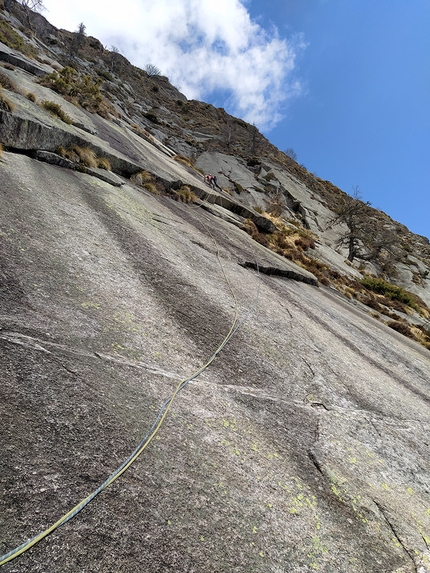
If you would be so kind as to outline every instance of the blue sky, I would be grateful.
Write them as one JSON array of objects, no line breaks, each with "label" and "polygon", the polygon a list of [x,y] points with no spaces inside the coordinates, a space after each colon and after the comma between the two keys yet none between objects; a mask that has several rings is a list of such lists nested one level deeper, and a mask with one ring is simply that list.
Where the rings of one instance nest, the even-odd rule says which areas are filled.
[{"label": "blue sky", "polygon": [[430,180],[429,176],[430,154],[430,2],[423,0],[406,1],[400,0],[272,0],[268,2],[252,0],[248,6],[254,18],[263,13],[263,26],[275,21],[281,34],[303,33],[307,45],[299,57],[295,72],[304,86],[303,94],[290,103],[285,117],[268,135],[271,141],[281,149],[292,147],[297,153],[298,161],[320,177],[328,179],[348,193],[357,185],[364,198],[415,232],[430,237]]},{"label": "blue sky", "polygon": [[97,36],[108,48],[114,45],[133,63],[142,67],[148,63],[156,64],[187,97],[207,101],[258,125],[263,133],[281,150],[293,147],[300,162],[319,177],[327,179],[348,193],[358,186],[363,197],[417,234],[430,236],[429,210],[430,110],[430,0],[216,0],[122,0],[121,5],[111,0],[44,0],[47,18],[58,27],[74,30],[84,21],[89,35]]}]

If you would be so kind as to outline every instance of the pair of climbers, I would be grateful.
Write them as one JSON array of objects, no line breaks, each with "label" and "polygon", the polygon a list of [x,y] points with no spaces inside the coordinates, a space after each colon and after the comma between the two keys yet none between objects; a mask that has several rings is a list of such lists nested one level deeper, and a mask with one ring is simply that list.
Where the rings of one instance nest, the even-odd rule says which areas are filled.
[{"label": "pair of climbers", "polygon": [[217,177],[213,175],[209,174],[208,174],[204,176],[204,179],[205,183],[209,185],[212,189],[216,189],[217,188],[221,190],[221,188],[218,184],[217,181]]}]

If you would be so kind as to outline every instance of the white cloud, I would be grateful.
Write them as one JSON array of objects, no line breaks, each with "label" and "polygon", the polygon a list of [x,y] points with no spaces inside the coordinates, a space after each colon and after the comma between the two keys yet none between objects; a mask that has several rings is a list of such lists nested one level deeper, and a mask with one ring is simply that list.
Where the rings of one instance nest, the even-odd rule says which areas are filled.
[{"label": "white cloud", "polygon": [[301,92],[300,83],[292,77],[297,53],[305,46],[300,36],[289,41],[279,36],[276,29],[267,31],[251,19],[243,3],[238,0],[123,0],[119,3],[111,0],[45,0],[47,18],[58,27],[75,30],[80,21],[85,22],[88,34],[95,36],[108,46],[116,45],[125,56],[136,65],[143,67],[148,63],[155,65],[189,98],[210,101],[217,91],[227,95],[225,106],[228,111],[258,125],[263,130],[273,126],[280,120],[286,103]]}]

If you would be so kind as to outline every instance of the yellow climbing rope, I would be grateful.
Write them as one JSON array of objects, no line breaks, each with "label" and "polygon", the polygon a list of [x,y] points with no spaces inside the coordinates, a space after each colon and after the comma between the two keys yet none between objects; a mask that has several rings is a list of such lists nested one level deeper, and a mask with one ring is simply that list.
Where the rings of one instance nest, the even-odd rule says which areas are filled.
[{"label": "yellow climbing rope", "polygon": [[28,550],[50,534],[59,527],[71,519],[78,513],[93,499],[116,480],[128,469],[147,447],[159,431],[178,393],[191,381],[199,376],[203,371],[207,369],[217,356],[222,350],[239,327],[256,306],[259,294],[259,287],[254,303],[240,323],[238,323],[238,316],[239,312],[237,300],[220,258],[219,247],[215,239],[206,226],[205,226],[216,246],[217,252],[217,258],[226,282],[235,302],[235,309],[234,320],[228,333],[208,361],[193,374],[189,377],[179,382],[172,394],[161,408],[154,422],[146,435],[128,459],[113,473],[108,478],[100,487],[84,499],[51,526],[31,539],[4,555],[0,557],[0,566],[14,559]]}]

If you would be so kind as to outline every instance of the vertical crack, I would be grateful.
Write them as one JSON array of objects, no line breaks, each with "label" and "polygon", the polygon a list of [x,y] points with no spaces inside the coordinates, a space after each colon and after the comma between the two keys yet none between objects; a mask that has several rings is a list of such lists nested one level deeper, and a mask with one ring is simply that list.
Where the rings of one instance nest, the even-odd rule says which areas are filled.
[{"label": "vertical crack", "polygon": [[401,539],[395,528],[387,516],[385,511],[383,507],[376,501],[372,500],[378,509],[384,520],[391,531],[397,541],[411,560],[414,566],[415,573],[419,573],[418,568],[413,555],[407,548]]},{"label": "vertical crack", "polygon": [[302,357],[301,357],[303,361],[308,367],[311,372],[313,377],[315,377],[315,373],[308,361],[306,360]]},{"label": "vertical crack", "polygon": [[315,467],[318,471],[320,473],[324,476],[325,476],[321,465],[317,459],[313,451],[309,449],[308,454],[309,458]]}]

